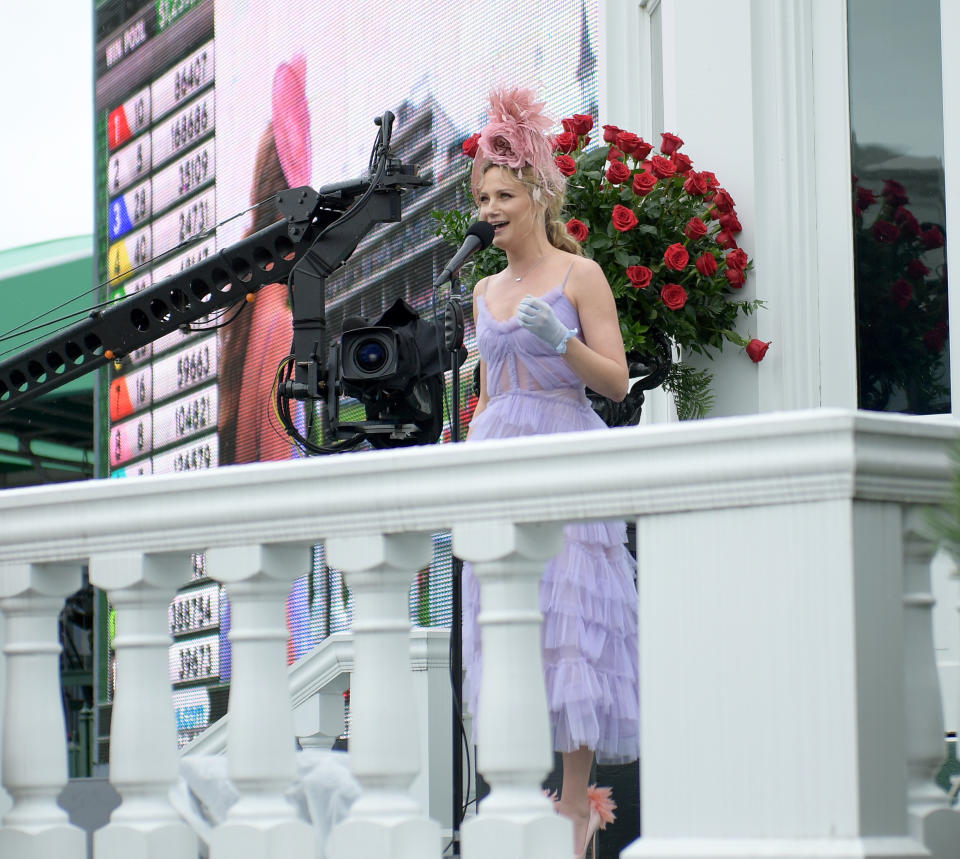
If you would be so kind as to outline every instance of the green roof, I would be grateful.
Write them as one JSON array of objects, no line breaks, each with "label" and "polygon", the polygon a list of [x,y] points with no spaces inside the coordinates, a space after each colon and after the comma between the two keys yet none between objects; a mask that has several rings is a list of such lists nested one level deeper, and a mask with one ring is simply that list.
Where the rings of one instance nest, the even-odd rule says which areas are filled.
[{"label": "green roof", "polygon": [[[52,240],[0,252],[0,361],[12,357],[32,342],[51,335],[81,318],[95,302],[95,292],[92,235]],[[71,381],[59,389],[61,393],[93,389],[95,374],[89,374]]]}]

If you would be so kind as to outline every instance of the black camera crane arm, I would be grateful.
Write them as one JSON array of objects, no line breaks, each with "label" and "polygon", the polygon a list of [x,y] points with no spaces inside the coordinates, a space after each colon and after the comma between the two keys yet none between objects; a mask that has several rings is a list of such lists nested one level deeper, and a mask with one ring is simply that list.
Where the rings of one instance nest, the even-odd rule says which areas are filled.
[{"label": "black camera crane arm", "polygon": [[[277,202],[284,219],[143,290],[125,297],[107,308],[93,311],[87,318],[28,347],[18,355],[0,363],[0,414],[96,369],[216,311],[236,305],[266,285],[287,280],[298,265],[303,273],[299,295],[308,313],[318,300],[322,316],[323,296],[311,296],[313,285],[322,291],[325,278],[346,261],[364,235],[378,222],[400,220],[400,197],[404,187],[427,184],[390,157],[385,147],[379,156],[383,165],[372,178],[314,190],[306,186],[277,193]],[[320,396],[316,384],[306,395]],[[304,354],[297,348],[297,357],[305,364]]]}]

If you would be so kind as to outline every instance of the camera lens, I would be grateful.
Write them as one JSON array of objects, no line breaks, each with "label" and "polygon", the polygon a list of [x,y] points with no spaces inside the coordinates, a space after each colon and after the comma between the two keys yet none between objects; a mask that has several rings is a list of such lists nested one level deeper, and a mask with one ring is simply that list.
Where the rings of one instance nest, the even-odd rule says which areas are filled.
[{"label": "camera lens", "polygon": [[377,340],[365,340],[358,344],[354,353],[357,367],[365,373],[375,373],[385,365],[387,358],[387,352],[382,343]]}]

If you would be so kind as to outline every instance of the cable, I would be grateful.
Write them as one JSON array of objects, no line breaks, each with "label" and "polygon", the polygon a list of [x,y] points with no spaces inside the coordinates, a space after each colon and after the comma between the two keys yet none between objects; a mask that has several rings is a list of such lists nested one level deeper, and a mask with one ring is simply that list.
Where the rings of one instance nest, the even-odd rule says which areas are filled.
[{"label": "cable", "polygon": [[[26,327],[75,302],[108,288],[116,278],[105,280],[34,317],[19,324],[0,335],[0,344],[15,337],[85,316],[115,305],[129,297],[124,295],[106,300],[64,316],[44,322],[31,328]],[[243,210],[222,220],[205,231],[150,259],[131,269],[125,278],[145,267],[155,265],[172,254],[205,239],[222,226],[259,208],[276,199],[277,194],[273,194]],[[0,353],[0,357],[18,351],[51,335],[47,334],[32,339],[13,348]],[[66,330],[64,325],[58,331]]]},{"label": "cable", "polygon": [[290,411],[291,398],[280,393],[280,383],[281,375],[285,369],[288,381],[292,376],[292,369],[296,356],[290,355],[281,362],[275,375],[272,393],[274,400],[275,413],[286,433],[293,441],[303,454],[324,455],[349,451],[360,445],[367,439],[363,433],[358,433],[350,437],[328,444],[318,445],[301,434]]}]

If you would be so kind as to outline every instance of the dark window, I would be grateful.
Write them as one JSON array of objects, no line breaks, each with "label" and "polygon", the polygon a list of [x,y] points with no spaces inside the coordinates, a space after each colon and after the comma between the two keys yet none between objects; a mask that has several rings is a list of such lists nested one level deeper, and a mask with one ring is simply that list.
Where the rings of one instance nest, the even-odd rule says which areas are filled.
[{"label": "dark window", "polygon": [[943,160],[943,107],[941,77],[940,12],[938,0],[916,0],[908,5],[898,0],[848,0],[848,28],[858,372],[858,407],[865,409],[920,414],[947,413],[951,411],[948,347],[945,202]]}]

